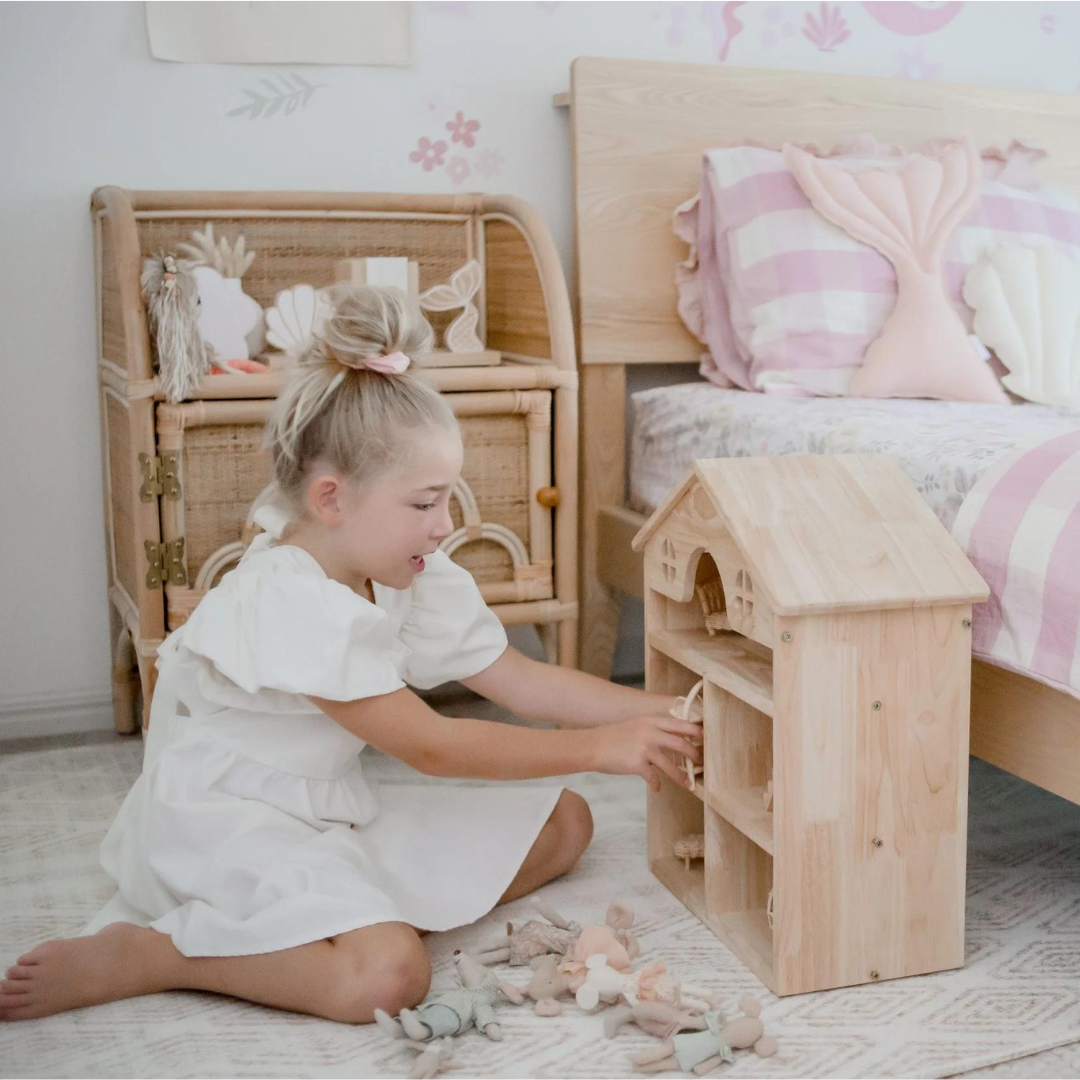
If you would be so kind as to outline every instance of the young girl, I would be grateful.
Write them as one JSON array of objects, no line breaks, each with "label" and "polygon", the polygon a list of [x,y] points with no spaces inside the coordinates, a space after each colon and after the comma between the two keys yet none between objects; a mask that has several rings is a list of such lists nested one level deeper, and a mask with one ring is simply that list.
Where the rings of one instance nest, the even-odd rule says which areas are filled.
[{"label": "young girl", "polygon": [[[584,799],[560,787],[388,783],[379,791],[361,766],[367,743],[430,776],[514,780],[589,771],[640,775],[657,788],[661,772],[686,782],[668,752],[700,760],[696,726],[668,716],[673,701],[530,660],[514,650],[468,574],[437,548],[453,529],[448,504],[464,456],[457,423],[444,398],[408,373],[409,356],[430,350],[432,332],[415,306],[395,290],[348,287],[337,294],[332,316],[268,425],[278,500],[257,513],[263,529],[243,558],[161,647],[144,767],[102,844],[102,860],[130,917],[88,936],[46,942],[20,958],[0,985],[0,1019],[19,1020],[171,988],[207,990],[349,1023],[369,1023],[377,1006],[393,1014],[420,1003],[429,988],[430,965],[420,932],[463,926],[571,869],[591,839],[592,820]],[[427,688],[455,679],[523,717],[557,724],[554,730],[440,716],[407,687]]]}]

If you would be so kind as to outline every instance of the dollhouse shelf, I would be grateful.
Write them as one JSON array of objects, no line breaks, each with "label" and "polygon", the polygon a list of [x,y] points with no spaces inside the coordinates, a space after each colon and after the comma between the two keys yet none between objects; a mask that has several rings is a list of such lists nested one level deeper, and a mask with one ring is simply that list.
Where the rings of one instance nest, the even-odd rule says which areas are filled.
[{"label": "dollhouse shelf", "polygon": [[714,810],[762,849],[770,855],[774,854],[773,831],[773,814],[767,811],[764,804],[764,787],[742,788],[721,788],[717,790],[710,790],[704,800]]},{"label": "dollhouse shelf", "polygon": [[691,793],[741,832],[769,855],[773,855],[773,815],[764,808],[764,787],[706,789],[705,784],[700,779]]},{"label": "dollhouse shelf", "polygon": [[773,692],[772,650],[739,634],[721,633],[711,637],[705,629],[699,630],[654,630],[649,633],[649,644],[676,662],[722,688],[770,717],[774,715]]},{"label": "dollhouse shelf", "polygon": [[728,913],[714,917],[714,931],[720,939],[730,941],[734,946],[734,950],[754,973],[772,990],[776,993],[776,984],[773,965],[773,931],[769,924],[768,916],[762,908]]}]

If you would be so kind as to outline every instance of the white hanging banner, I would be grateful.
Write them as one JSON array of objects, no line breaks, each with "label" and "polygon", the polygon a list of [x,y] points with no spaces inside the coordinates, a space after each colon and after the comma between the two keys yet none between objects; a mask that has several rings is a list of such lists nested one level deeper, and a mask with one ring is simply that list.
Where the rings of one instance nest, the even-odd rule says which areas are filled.
[{"label": "white hanging banner", "polygon": [[411,63],[410,8],[408,2],[340,2],[269,0],[265,2],[187,2],[183,0],[160,2],[145,2],[150,49],[156,59],[192,63],[309,64],[407,66]]}]

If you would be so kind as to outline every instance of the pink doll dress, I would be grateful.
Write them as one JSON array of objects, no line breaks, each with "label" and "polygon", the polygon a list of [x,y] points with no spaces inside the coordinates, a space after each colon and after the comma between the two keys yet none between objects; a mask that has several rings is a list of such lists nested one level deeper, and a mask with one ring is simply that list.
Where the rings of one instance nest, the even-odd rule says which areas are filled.
[{"label": "pink doll dress", "polygon": [[423,777],[379,785],[364,771],[365,743],[323,714],[306,695],[345,701],[467,678],[490,666],[506,648],[506,635],[468,573],[437,551],[411,587],[400,591],[374,584],[375,604],[327,576],[313,557],[299,547],[273,543],[285,521],[268,505],[255,518],[268,531],[255,539],[239,565],[202,600],[188,621],[162,644],[143,769],[102,843],[102,865],[116,883],[118,894],[85,932],[123,918],[166,932],[184,956],[241,955],[281,950],[381,922],[398,921],[436,932],[471,923],[492,909],[513,879],[560,796],[561,786],[446,784]]}]

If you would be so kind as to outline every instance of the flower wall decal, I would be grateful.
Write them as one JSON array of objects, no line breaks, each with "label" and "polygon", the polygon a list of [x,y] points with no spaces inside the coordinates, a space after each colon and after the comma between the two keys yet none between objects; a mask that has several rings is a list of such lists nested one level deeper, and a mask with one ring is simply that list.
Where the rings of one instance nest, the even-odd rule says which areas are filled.
[{"label": "flower wall decal", "polygon": [[450,178],[455,184],[459,184],[471,174],[471,170],[469,165],[465,158],[458,156],[454,156],[450,161],[446,170]]},{"label": "flower wall decal", "polygon": [[911,52],[899,51],[898,56],[901,68],[898,77],[915,80],[932,79],[939,77],[941,70],[941,64],[930,62],[924,53],[923,47],[920,42]]},{"label": "flower wall decal", "polygon": [[785,5],[778,3],[773,3],[767,7],[765,15],[766,25],[760,35],[760,42],[763,47],[769,49],[779,44],[782,40],[795,36],[797,32],[797,27],[793,19],[789,17],[788,11]]},{"label": "flower wall decal", "polygon": [[451,132],[453,143],[462,142],[467,148],[472,148],[475,144],[475,133],[481,128],[478,120],[466,120],[462,110],[458,110],[454,119],[446,124],[446,129]]},{"label": "flower wall decal", "polygon": [[482,151],[477,158],[476,170],[479,175],[489,178],[499,175],[503,161],[500,151],[492,148]]},{"label": "flower wall decal", "polygon": [[409,160],[415,163],[421,164],[424,171],[429,172],[436,166],[442,166],[444,162],[444,156],[448,146],[446,142],[442,140],[434,142],[425,137],[420,137],[417,148],[409,154]]},{"label": "flower wall decal", "polygon": [[[503,157],[500,151],[493,147],[476,148],[482,127],[481,120],[469,116],[465,109],[456,109],[444,125],[450,139],[433,139],[426,135],[419,138],[415,149],[409,153],[409,161],[420,166],[426,173],[443,168],[451,183],[459,185],[473,175],[489,179],[499,175],[503,164]],[[428,112],[436,110],[436,103],[428,100]]]}]

